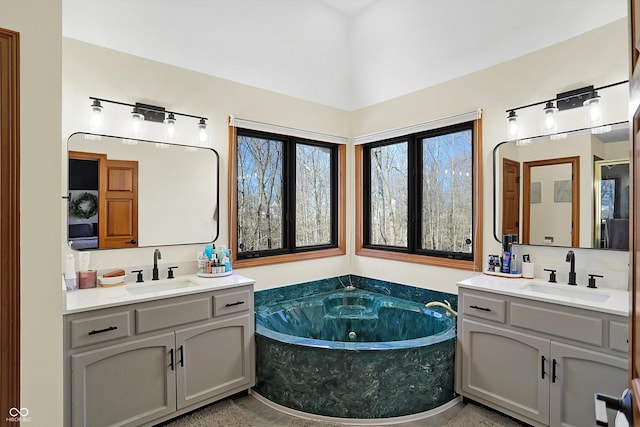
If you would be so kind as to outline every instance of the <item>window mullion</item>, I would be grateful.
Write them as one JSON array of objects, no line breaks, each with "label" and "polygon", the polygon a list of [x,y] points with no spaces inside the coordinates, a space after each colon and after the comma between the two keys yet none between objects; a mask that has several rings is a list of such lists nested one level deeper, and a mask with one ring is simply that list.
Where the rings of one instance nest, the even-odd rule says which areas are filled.
[{"label": "window mullion", "polygon": [[296,219],[295,215],[296,197],[296,143],[290,137],[284,145],[283,182],[284,213],[283,218],[284,241],[287,252],[295,252],[296,248],[295,241],[295,229]]},{"label": "window mullion", "polygon": [[420,246],[421,237],[422,233],[421,228],[421,217],[422,193],[421,189],[422,177],[421,147],[419,141],[415,136],[411,136],[408,140],[409,145],[408,156],[409,178],[408,186],[409,198],[409,215],[407,235],[408,243],[408,253],[415,253]]}]

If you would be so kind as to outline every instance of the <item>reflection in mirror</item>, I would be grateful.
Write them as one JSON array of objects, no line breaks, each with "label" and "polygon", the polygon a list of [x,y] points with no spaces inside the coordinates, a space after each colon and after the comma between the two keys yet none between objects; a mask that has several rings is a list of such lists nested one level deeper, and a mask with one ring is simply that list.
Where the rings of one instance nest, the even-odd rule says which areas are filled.
[{"label": "reflection in mirror", "polygon": [[197,147],[82,133],[75,133],[68,140],[68,154],[69,166],[68,187],[69,205],[67,221],[68,227],[68,243],[72,249],[86,250],[208,243],[216,240],[219,232],[218,215],[219,187],[219,157],[215,150],[205,147]]},{"label": "reflection in mirror", "polygon": [[600,129],[608,131],[601,133],[592,133],[589,128],[563,134],[561,139],[552,139],[548,136],[522,141],[510,141],[499,144],[494,150],[494,237],[500,242],[502,234],[517,234],[523,244],[628,250],[629,184],[629,145],[628,122],[610,124]]}]

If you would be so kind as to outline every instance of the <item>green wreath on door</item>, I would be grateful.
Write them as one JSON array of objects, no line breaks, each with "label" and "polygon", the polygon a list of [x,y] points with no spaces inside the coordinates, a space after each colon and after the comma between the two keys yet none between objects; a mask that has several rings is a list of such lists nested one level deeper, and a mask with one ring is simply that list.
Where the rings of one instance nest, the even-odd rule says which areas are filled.
[{"label": "green wreath on door", "polygon": [[97,214],[98,210],[98,199],[96,195],[88,192],[84,192],[72,200],[69,205],[69,210],[73,216],[84,219],[90,218]]}]

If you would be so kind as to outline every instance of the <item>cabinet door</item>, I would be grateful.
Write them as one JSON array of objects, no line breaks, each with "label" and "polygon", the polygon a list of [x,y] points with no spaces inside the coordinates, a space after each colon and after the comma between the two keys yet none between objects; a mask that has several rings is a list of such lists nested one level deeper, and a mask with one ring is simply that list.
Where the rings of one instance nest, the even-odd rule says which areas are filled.
[{"label": "cabinet door", "polygon": [[71,356],[72,382],[72,422],[74,427],[125,426],[136,426],[175,411],[175,373],[171,368],[171,355],[174,345],[174,333],[168,333],[153,338],[143,339],[86,352]]},{"label": "cabinet door", "polygon": [[493,404],[547,425],[549,417],[549,365],[548,360],[550,341],[545,339],[463,319],[462,324],[462,349],[463,353],[462,382],[462,390],[471,397],[475,397],[489,405]]},{"label": "cabinet door", "polygon": [[[556,376],[551,379],[550,396],[550,426],[584,426],[595,425],[594,393],[598,392],[614,396],[621,396],[627,386],[628,374],[628,363],[625,359],[568,345],[551,342],[551,354],[552,364],[556,365]],[[608,419],[615,419],[615,413],[611,412]]]},{"label": "cabinet door", "polygon": [[177,407],[181,409],[197,402],[220,394],[244,385],[249,387],[251,378],[250,370],[251,356],[250,312],[241,316],[176,331],[177,375]]}]

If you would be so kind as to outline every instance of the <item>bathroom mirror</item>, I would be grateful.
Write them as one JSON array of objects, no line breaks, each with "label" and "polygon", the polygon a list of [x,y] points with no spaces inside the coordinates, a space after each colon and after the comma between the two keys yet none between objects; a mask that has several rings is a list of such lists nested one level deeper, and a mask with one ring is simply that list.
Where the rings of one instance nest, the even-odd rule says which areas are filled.
[{"label": "bathroom mirror", "polygon": [[498,144],[493,151],[494,195],[494,238],[500,242],[502,234],[518,234],[519,243],[537,245],[622,250],[628,250],[629,204],[629,128],[627,122],[618,122],[601,127],[594,132],[590,129],[581,129],[554,137],[546,136],[517,141],[508,141]]},{"label": "bathroom mirror", "polygon": [[210,243],[217,239],[219,231],[219,155],[214,149],[86,133],[75,133],[68,138],[68,190],[67,241],[71,248],[77,250],[92,250],[188,244]]}]

